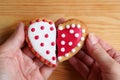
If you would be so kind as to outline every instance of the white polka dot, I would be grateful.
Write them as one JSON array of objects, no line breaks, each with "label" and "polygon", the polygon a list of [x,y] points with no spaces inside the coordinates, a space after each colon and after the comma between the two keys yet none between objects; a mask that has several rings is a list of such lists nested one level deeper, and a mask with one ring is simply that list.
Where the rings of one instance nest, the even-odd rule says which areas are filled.
[{"label": "white polka dot", "polygon": [[65,57],[69,57],[69,54],[67,53],[66,52]]},{"label": "white polka dot", "polygon": [[70,27],[70,25],[66,25],[66,28],[69,29]]},{"label": "white polka dot", "polygon": [[81,41],[84,41],[86,39],[83,37],[81,37]]},{"label": "white polka dot", "polygon": [[70,46],[72,46],[73,43],[71,41],[67,44]]},{"label": "white polka dot", "polygon": [[70,29],[69,31],[72,35],[74,32],[74,30]]},{"label": "white polka dot", "polygon": [[64,38],[65,38],[65,34],[61,34],[61,37]]},{"label": "white polka dot", "polygon": [[82,33],[85,33],[85,29],[82,29]]},{"label": "white polka dot", "polygon": [[77,28],[80,28],[82,26],[79,24],[78,23]]},{"label": "white polka dot", "polygon": [[77,39],[79,36],[79,34],[77,33],[74,35]]},{"label": "white polka dot", "polygon": [[75,24],[72,24],[71,27],[74,28],[75,28]]},{"label": "white polka dot", "polygon": [[76,50],[74,49],[72,49],[73,54]]},{"label": "white polka dot", "polygon": [[82,44],[78,43],[77,46],[80,47],[81,45]]},{"label": "white polka dot", "polygon": [[61,41],[61,45],[65,45],[65,41]]},{"label": "white polka dot", "polygon": [[61,52],[64,52],[65,50],[65,48],[63,46],[61,49]]},{"label": "white polka dot", "polygon": [[63,27],[61,26],[60,25],[58,29],[60,30],[63,30]]},{"label": "white polka dot", "polygon": [[61,60],[63,58],[60,56],[59,55],[58,60]]}]

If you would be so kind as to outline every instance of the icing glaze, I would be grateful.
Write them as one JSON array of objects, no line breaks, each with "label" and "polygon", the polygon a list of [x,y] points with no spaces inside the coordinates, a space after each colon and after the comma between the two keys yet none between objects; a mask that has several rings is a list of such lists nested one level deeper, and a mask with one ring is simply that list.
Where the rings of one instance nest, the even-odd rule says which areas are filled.
[{"label": "icing glaze", "polygon": [[73,34],[74,32],[73,28],[72,30],[71,28],[69,31],[70,34]]},{"label": "icing glaze", "polygon": [[53,55],[52,60],[55,61],[56,59],[55,55],[54,57]]},{"label": "icing glaze", "polygon": [[65,57],[69,57],[69,54],[67,53],[66,52]]},{"label": "icing glaze", "polygon": [[77,46],[80,47],[81,45],[82,44],[78,43]]},{"label": "icing glaze", "polygon": [[54,29],[54,27],[50,27],[50,30],[53,31]]},{"label": "icing glaze", "polygon": [[40,19],[37,19],[36,22],[40,22]]},{"label": "icing glaze", "polygon": [[86,39],[83,37],[81,37],[81,41],[84,41]]},{"label": "icing glaze", "polygon": [[50,36],[47,34],[45,34],[44,37],[47,38]]},{"label": "icing glaze", "polygon": [[69,29],[70,27],[70,25],[66,25],[66,28]]},{"label": "icing glaze", "polygon": [[61,52],[65,52],[65,48],[63,46],[61,49]]},{"label": "icing glaze", "polygon": [[50,20],[49,24],[53,24],[52,20],[51,22]]},{"label": "icing glaze", "polygon": [[40,39],[39,38],[39,35],[35,35],[34,38],[36,40]]},{"label": "icing glaze", "polygon": [[49,61],[50,63],[55,64],[56,64],[56,52],[55,54],[56,46],[55,44],[56,40],[56,33],[55,24],[54,26],[53,22],[49,21],[51,22],[47,22],[44,18],[42,21],[38,21],[31,24],[28,29],[28,37],[32,46],[33,46],[33,49],[41,56],[45,59]]},{"label": "icing glaze", "polygon": [[71,41],[67,44],[70,46],[72,46],[73,43]]},{"label": "icing glaze", "polygon": [[55,42],[51,42],[51,46],[55,46]]},{"label": "icing glaze", "polygon": [[50,50],[46,50],[46,54],[50,54]]},{"label": "icing glaze", "polygon": [[65,34],[62,34],[61,37],[64,38],[65,38]]},{"label": "icing glaze", "polygon": [[74,35],[77,39],[79,36],[79,34],[77,33]]},{"label": "icing glaze", "polygon": [[35,30],[35,28],[32,28],[31,31],[34,32]]},{"label": "icing glaze", "polygon": [[44,43],[40,43],[40,46],[43,47],[44,45]]},{"label": "icing glaze", "polygon": [[63,27],[61,26],[57,29],[62,30],[63,30]]},{"label": "icing glaze", "polygon": [[82,29],[82,33],[85,33],[85,29]]},{"label": "icing glaze", "polygon": [[44,30],[45,27],[44,26],[40,26],[40,29],[43,30]]},{"label": "icing glaze", "polygon": [[73,54],[76,50],[74,49],[72,49]]},{"label": "icing glaze", "polygon": [[80,28],[82,26],[79,24],[78,23],[77,28]]},{"label": "icing glaze", "polygon": [[63,58],[60,56],[59,55],[58,60],[61,60]]},{"label": "icing glaze", "polygon": [[[66,27],[63,29],[63,27],[61,31],[61,29],[59,29],[61,26],[59,26],[59,27],[57,31],[58,35],[57,33],[57,39],[58,53],[58,60],[61,60],[62,57],[60,56],[63,56],[68,57],[68,53],[71,52],[73,53],[77,51],[74,49],[76,46],[80,46],[79,47],[82,45],[78,42],[80,42],[82,35],[82,28],[78,27],[81,25],[79,24],[80,25],[74,24],[71,25],[72,26],[79,26],[77,27],[68,27],[66,26],[70,26],[70,25],[65,25]],[[64,38],[63,36],[64,34]],[[65,42],[62,42],[63,41]]]},{"label": "icing glaze", "polygon": [[61,45],[65,45],[65,41],[61,41]]},{"label": "icing glaze", "polygon": [[71,27],[74,28],[75,28],[75,24],[72,24]]}]

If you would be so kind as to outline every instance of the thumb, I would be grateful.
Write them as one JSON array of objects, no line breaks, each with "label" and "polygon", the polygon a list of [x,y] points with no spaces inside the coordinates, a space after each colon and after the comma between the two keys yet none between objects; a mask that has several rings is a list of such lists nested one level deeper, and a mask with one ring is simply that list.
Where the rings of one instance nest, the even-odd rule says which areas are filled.
[{"label": "thumb", "polygon": [[116,62],[112,59],[113,58],[109,56],[109,55],[102,47],[98,42],[98,40],[94,34],[92,33],[91,32],[88,36],[88,38],[86,42],[87,44],[87,48],[90,55],[92,57],[96,60],[101,67],[108,68],[112,65],[114,65],[112,64]]},{"label": "thumb", "polygon": [[17,50],[14,48],[18,48],[17,49],[21,47],[23,43],[25,38],[24,35],[24,24],[22,23],[21,22],[18,26],[18,28],[10,37],[2,46],[2,47],[5,51],[8,50],[6,51],[10,50],[13,51],[14,49]]}]

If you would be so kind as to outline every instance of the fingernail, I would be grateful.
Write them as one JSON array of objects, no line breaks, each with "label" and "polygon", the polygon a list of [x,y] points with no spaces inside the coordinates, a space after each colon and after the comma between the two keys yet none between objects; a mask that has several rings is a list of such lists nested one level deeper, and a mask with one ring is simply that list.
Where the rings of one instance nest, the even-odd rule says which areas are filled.
[{"label": "fingernail", "polygon": [[98,41],[98,40],[94,34],[92,33],[90,33],[88,37],[90,41],[92,44],[96,44]]}]

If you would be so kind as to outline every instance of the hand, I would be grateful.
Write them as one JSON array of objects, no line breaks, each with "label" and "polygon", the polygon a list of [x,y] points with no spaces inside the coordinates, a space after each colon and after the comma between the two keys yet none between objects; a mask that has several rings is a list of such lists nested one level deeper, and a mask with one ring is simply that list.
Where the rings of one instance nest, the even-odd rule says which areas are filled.
[{"label": "hand", "polygon": [[95,34],[90,33],[88,36],[88,38],[86,40],[86,44],[83,49],[80,50],[77,55],[76,55],[69,60],[69,61],[76,70],[77,70],[84,80],[119,80],[120,78],[120,52],[119,52],[114,49],[109,45],[103,41],[99,38],[94,35]]},{"label": "hand", "polygon": [[[55,69],[53,68],[48,67],[40,62],[32,53],[27,46],[23,46],[24,40],[25,42],[24,31],[24,25],[23,23],[19,23],[21,24],[19,25],[17,30],[15,32],[4,44],[0,46],[0,80],[47,80],[53,71]],[[56,26],[64,21],[64,19],[60,19],[56,22]]]}]

